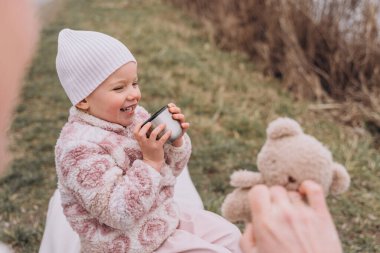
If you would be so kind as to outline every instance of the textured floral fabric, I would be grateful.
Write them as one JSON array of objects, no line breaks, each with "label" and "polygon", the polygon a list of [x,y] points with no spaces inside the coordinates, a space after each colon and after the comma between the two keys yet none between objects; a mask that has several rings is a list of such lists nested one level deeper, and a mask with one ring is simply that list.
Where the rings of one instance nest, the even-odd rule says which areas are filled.
[{"label": "textured floral fabric", "polygon": [[191,153],[191,144],[189,136],[184,134],[184,144],[180,147],[175,147],[169,144],[165,144],[165,164],[160,173],[142,161],[142,153],[137,142],[133,137],[133,128],[139,123],[147,119],[150,115],[141,107],[137,108],[132,125],[125,127],[99,119],[71,107],[69,119],[62,130],[55,149],[58,185],[62,198],[64,212],[70,224],[79,235],[81,239],[82,252],[140,252],[151,252],[160,246],[175,230],[178,225],[179,217],[179,211],[173,200],[175,177],[180,174],[187,163]]}]

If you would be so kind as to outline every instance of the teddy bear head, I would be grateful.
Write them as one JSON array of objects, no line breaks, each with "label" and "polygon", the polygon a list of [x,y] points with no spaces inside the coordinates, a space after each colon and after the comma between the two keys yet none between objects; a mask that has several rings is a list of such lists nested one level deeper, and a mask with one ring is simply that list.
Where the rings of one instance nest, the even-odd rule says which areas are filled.
[{"label": "teddy bear head", "polygon": [[346,169],[341,165],[333,161],[331,152],[321,143],[313,137],[304,133],[299,125],[296,121],[289,118],[280,118],[270,123],[267,129],[267,139],[264,145],[260,151],[257,158],[257,165],[262,177],[262,181],[268,186],[277,185],[283,186],[289,190],[297,190],[302,182],[306,180],[312,180],[320,184],[323,188],[326,195],[329,193],[338,194],[347,190],[350,181]]},{"label": "teddy bear head", "polygon": [[257,184],[264,184],[268,186],[279,185],[284,187],[288,190],[293,191],[297,190],[302,182],[306,180],[313,180],[321,185],[325,194],[339,194],[344,192],[348,189],[350,182],[350,178],[344,166],[333,161],[331,153],[325,146],[312,136],[305,134],[297,122],[289,118],[278,118],[269,124],[267,131],[267,139],[259,153],[257,159],[257,166],[259,172],[255,172],[243,170],[234,172],[231,176],[231,185],[236,188],[227,196],[222,205],[222,215],[229,220],[233,222],[240,221],[251,221],[247,195],[250,188]]}]

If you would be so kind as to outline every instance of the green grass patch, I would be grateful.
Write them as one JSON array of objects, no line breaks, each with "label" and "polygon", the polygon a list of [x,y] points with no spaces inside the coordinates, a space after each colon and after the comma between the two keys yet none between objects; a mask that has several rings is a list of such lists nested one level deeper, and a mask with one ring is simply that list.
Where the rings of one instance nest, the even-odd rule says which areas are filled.
[{"label": "green grass patch", "polygon": [[19,252],[37,252],[43,232],[48,201],[56,187],[56,178],[54,164],[54,145],[61,129],[67,118],[70,104],[59,83],[55,70],[55,61],[58,32],[65,27],[104,32],[120,39],[131,49],[139,63],[139,75],[143,97],[142,105],[152,112],[171,100],[181,106],[191,124],[189,132],[193,145],[193,152],[189,166],[193,180],[203,199],[206,209],[219,213],[221,202],[231,189],[228,184],[230,174],[241,167],[256,171],[256,156],[265,140],[266,125],[278,116],[289,116],[299,121],[307,133],[312,134],[330,147],[336,160],[346,165],[352,177],[352,185],[348,193],[328,200],[344,245],[345,252],[379,252],[380,238],[379,234],[380,228],[380,156],[378,150],[373,148],[371,138],[365,133],[359,134],[352,129],[341,126],[327,113],[307,110],[308,103],[294,100],[291,95],[283,91],[277,82],[264,77],[256,71],[255,65],[245,56],[237,53],[220,51],[210,42],[206,33],[197,22],[182,12],[158,0],[128,1],[117,0],[111,1],[81,1],[67,0],[53,21],[42,31],[39,49],[27,77],[11,131],[14,160],[7,173],[0,180],[0,240],[12,245]]}]

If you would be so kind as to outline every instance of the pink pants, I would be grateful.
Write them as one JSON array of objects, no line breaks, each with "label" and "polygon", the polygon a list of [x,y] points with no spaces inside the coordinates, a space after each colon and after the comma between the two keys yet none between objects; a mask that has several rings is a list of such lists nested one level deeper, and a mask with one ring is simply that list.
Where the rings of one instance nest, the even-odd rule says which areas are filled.
[{"label": "pink pants", "polygon": [[185,210],[181,210],[180,219],[180,223],[177,229],[154,253],[177,253],[181,252],[192,253],[240,253],[239,241],[241,236],[240,230],[234,225],[226,220],[222,217],[214,213],[208,211],[195,209],[189,209]]}]

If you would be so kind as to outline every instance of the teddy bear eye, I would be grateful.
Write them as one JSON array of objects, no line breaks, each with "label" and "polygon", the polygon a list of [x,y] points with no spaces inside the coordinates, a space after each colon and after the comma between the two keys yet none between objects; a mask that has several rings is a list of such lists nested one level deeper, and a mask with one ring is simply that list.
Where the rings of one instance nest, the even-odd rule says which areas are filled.
[{"label": "teddy bear eye", "polygon": [[291,176],[288,176],[288,182],[293,183],[297,182],[296,181],[296,179]]}]

